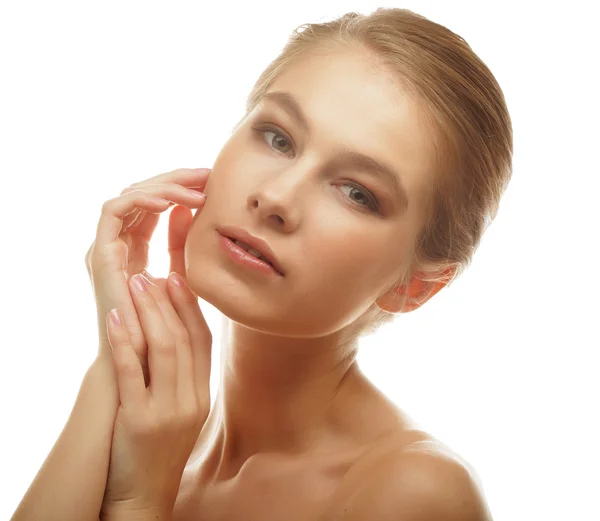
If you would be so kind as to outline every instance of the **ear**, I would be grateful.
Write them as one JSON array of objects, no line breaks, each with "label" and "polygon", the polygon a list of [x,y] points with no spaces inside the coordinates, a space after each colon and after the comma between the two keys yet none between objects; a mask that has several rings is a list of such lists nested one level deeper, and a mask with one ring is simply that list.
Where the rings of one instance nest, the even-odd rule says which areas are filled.
[{"label": "ear", "polygon": [[394,286],[378,299],[376,303],[379,308],[390,313],[406,313],[416,310],[446,286],[451,279],[455,271],[455,268],[447,268],[442,274],[439,282],[427,282],[423,280],[424,272],[416,272],[413,276],[408,284],[404,285],[399,284]]}]

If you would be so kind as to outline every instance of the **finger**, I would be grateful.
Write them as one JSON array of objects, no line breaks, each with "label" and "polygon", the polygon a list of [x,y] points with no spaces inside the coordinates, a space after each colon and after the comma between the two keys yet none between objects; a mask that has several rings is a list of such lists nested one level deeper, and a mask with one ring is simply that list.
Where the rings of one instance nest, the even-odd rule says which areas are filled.
[{"label": "finger", "polygon": [[187,236],[193,220],[193,216],[190,209],[180,205],[172,209],[169,219],[168,242],[168,249],[170,257],[170,267],[169,272],[177,272],[184,280],[186,279],[185,258],[185,245]]},{"label": "finger", "polygon": [[167,284],[169,295],[176,312],[187,331],[190,345],[190,354],[192,362],[188,367],[182,367],[181,374],[185,375],[184,387],[181,391],[184,397],[186,393],[195,392],[199,405],[203,405],[203,400],[209,400],[212,340],[212,335],[201,310],[199,306],[198,299],[181,278],[182,286],[178,286],[174,283],[177,279],[177,274],[170,273]]},{"label": "finger", "polygon": [[[100,345],[110,349],[105,320],[109,310],[113,307],[118,307],[121,316],[124,321],[131,343],[141,362],[145,377],[148,378],[148,372],[146,356],[147,351],[146,342],[130,292],[127,284],[128,276],[124,269],[118,269],[113,272],[101,274],[101,270],[97,265],[92,277],[95,296],[98,302],[97,313],[98,330]],[[110,303],[110,307],[106,306]]]},{"label": "finger", "polygon": [[153,296],[174,339],[177,352],[177,403],[184,406],[187,411],[196,406],[196,396],[194,388],[194,379],[192,349],[189,335],[186,326],[182,321],[174,306],[171,298],[164,286],[160,287],[150,282],[148,290]]},{"label": "finger", "polygon": [[[143,238],[146,242],[150,241],[158,224],[161,215],[157,213],[151,213],[146,211],[142,211],[130,228],[130,233]],[[172,202],[168,204],[171,206]]]},{"label": "finger", "polygon": [[177,401],[183,410],[188,411],[195,411],[198,407],[198,402],[193,362],[192,344],[190,336],[184,323],[181,319],[179,312],[185,303],[182,304],[181,288],[177,288],[175,298],[167,293],[164,297],[170,308],[170,313],[175,317],[179,327],[185,331],[185,340],[178,343],[177,347],[178,351],[177,363],[178,367],[177,372]]},{"label": "finger", "polygon": [[106,245],[116,242],[122,230],[124,218],[133,213],[139,208],[160,212],[165,210],[170,206],[168,201],[158,199],[148,193],[141,191],[136,191],[108,200],[103,204],[101,216],[99,220],[96,232],[96,244],[101,245]]},{"label": "finger", "polygon": [[[166,199],[171,199],[179,203],[183,202],[187,206],[191,206],[197,207],[205,202],[201,199],[192,196],[201,192],[192,188],[185,188],[178,185],[162,185],[146,185],[139,188],[145,191],[151,191],[155,195],[159,195]],[[161,215],[154,213],[142,212],[131,226],[131,232],[149,242],[155,230]],[[130,188],[123,191],[124,194],[134,189]],[[169,207],[176,203],[170,202]]]},{"label": "finger", "polygon": [[150,272],[146,270],[144,270],[140,273],[145,277],[155,286],[156,286],[166,292],[166,279],[152,276]]},{"label": "finger", "polygon": [[146,397],[146,392],[143,371],[138,358],[134,350],[122,318],[116,308],[107,313],[106,324],[109,341],[112,349],[114,363],[117,377],[120,401],[123,406],[137,407],[143,404]]},{"label": "finger", "polygon": [[102,244],[107,244],[116,240],[122,230],[124,217],[134,212],[139,208],[156,213],[162,212],[170,207],[171,201],[180,204],[197,207],[204,203],[203,198],[198,198],[199,191],[176,185],[162,184],[164,185],[148,185],[141,189],[134,189],[107,201],[103,204],[101,217],[98,224],[97,237]]},{"label": "finger", "polygon": [[[161,174],[141,182],[135,183],[121,192],[122,195],[137,188],[144,188],[147,186],[158,184],[177,184],[187,188],[197,188],[201,191],[204,190],[211,169],[202,168],[198,169],[179,169],[165,174]],[[128,227],[135,230],[136,234],[148,241],[152,237],[161,216],[155,214],[148,214],[145,212],[140,212]]]},{"label": "finger", "polygon": [[169,172],[160,174],[139,182],[134,183],[130,186],[135,187],[143,186],[147,184],[175,183],[186,187],[197,186],[203,189],[207,179],[211,171],[209,168],[197,168],[195,169],[181,168]]},{"label": "finger", "polygon": [[147,184],[127,187],[123,189],[120,195],[122,196],[137,191],[142,191],[175,202],[174,197],[184,197],[184,202],[188,196],[193,195],[203,194],[199,187],[187,187],[174,183],[158,183],[156,184]]},{"label": "finger", "polygon": [[139,222],[145,213],[146,212],[138,208],[124,218],[123,219],[122,232],[135,227],[136,223]]},{"label": "finger", "polygon": [[177,355],[175,338],[167,325],[155,298],[149,290],[150,282],[141,275],[137,274],[130,278],[130,286],[135,306],[138,312],[139,320],[145,335],[148,346],[148,362],[150,378],[149,392],[151,396],[163,410],[167,410],[176,404]]}]

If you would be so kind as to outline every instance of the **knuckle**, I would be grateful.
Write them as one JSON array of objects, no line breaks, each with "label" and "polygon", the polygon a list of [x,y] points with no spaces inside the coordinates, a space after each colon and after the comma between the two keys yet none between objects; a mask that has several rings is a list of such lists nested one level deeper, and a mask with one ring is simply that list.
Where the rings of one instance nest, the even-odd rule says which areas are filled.
[{"label": "knuckle", "polygon": [[176,410],[171,409],[167,411],[161,411],[157,416],[152,419],[147,421],[147,427],[148,432],[165,432],[174,431],[178,427],[180,423],[180,419],[178,415]]},{"label": "knuckle", "polygon": [[141,195],[146,196],[150,195],[147,189],[144,189],[141,185],[139,186],[133,187],[129,187],[123,190],[122,194],[120,195],[127,195],[134,194],[134,196],[139,196]]},{"label": "knuckle", "polygon": [[172,339],[159,339],[154,342],[152,346],[154,350],[158,351],[162,356],[176,357],[176,345]]},{"label": "knuckle", "polygon": [[103,215],[110,214],[114,205],[115,198],[112,198],[107,200],[102,204],[101,213]]},{"label": "knuckle", "polygon": [[154,414],[144,415],[140,414],[136,419],[135,424],[133,427],[134,433],[137,436],[141,437],[145,436],[149,436],[161,431],[163,428],[163,421],[158,418]]},{"label": "knuckle", "polygon": [[[139,369],[139,364],[130,362],[129,360],[121,360],[119,363],[119,367],[122,374],[126,377],[132,377],[137,376]],[[122,343],[117,342],[115,345],[116,348],[122,347]]]},{"label": "knuckle", "polygon": [[136,190],[148,183],[144,182],[136,182],[124,188],[121,192],[122,195]]},{"label": "knuckle", "polygon": [[190,346],[190,337],[188,332],[185,328],[181,327],[176,327],[173,334],[176,345],[186,347]]},{"label": "knuckle", "polygon": [[93,252],[90,256],[88,264],[90,270],[97,270],[112,264],[119,259],[122,259],[124,255],[127,255],[127,246],[123,243],[110,243],[112,244],[96,245]]},{"label": "knuckle", "polygon": [[143,364],[145,360],[143,357],[146,347],[146,343],[144,334],[140,326],[138,321],[135,326],[127,324],[127,328],[130,340],[130,342],[140,361]]}]

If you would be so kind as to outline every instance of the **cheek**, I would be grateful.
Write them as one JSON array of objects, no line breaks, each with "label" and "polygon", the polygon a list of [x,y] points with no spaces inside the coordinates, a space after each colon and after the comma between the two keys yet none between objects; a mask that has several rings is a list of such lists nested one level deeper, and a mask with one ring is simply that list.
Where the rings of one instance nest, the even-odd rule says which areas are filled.
[{"label": "cheek", "polygon": [[327,270],[329,274],[338,272],[350,277],[355,276],[364,277],[377,270],[385,248],[381,241],[377,241],[371,236],[366,238],[357,233],[347,232],[338,234],[320,240],[318,248],[314,248],[312,256],[315,260],[314,264],[318,266],[323,270]]}]

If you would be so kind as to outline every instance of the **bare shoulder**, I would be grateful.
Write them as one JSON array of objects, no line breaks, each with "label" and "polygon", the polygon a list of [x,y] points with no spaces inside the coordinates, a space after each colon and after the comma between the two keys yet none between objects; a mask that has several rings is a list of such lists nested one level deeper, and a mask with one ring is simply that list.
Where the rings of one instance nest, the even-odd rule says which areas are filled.
[{"label": "bare shoulder", "polygon": [[[477,478],[469,464],[439,441],[421,431],[413,431],[383,440],[354,464],[345,477],[328,509],[328,519],[350,521],[426,521],[434,519],[438,521],[493,521]],[[413,440],[407,442],[407,434]]]}]

